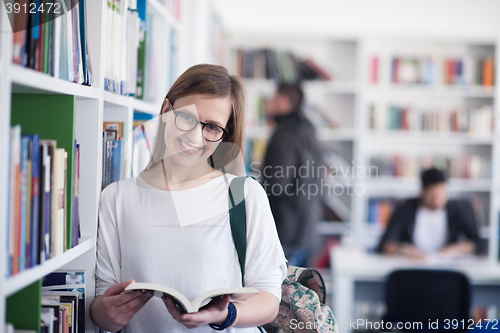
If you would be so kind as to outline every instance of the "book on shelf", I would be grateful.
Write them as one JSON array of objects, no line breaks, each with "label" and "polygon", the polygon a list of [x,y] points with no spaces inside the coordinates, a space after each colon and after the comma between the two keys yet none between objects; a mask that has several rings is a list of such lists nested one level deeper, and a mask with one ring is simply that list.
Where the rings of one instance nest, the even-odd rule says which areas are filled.
[{"label": "book on shelf", "polygon": [[140,112],[134,112],[134,119],[133,126],[134,128],[132,138],[133,136],[132,163],[131,162],[132,170],[132,175],[136,176],[146,168],[150,158],[150,150],[155,139],[156,123],[159,117],[153,117],[153,115]]},{"label": "book on shelf", "polygon": [[392,177],[413,179],[417,179],[420,175],[420,171],[426,169],[433,167],[443,170],[448,177],[452,179],[486,180],[490,179],[491,173],[491,162],[490,157],[481,155],[469,154],[464,154],[456,156],[428,155],[415,157],[415,156],[392,155],[386,156],[372,156],[370,159],[370,171],[372,171],[371,177]]},{"label": "book on shelf", "polygon": [[174,82],[178,75],[176,68],[178,67],[177,64],[178,54],[179,50],[178,41],[178,35],[174,29],[172,29],[170,33],[169,44],[169,58],[170,60],[169,65],[167,87],[170,87]]},{"label": "book on shelf", "polygon": [[75,141],[75,146],[74,181],[74,190],[73,213],[72,222],[73,222],[68,234],[68,239],[72,239],[71,243],[68,245],[70,249],[78,244],[78,240],[81,236],[80,222],[79,205],[79,194],[80,172],[80,155],[81,157],[80,149],[80,145]]},{"label": "book on shelf", "polygon": [[122,61],[123,47],[125,40],[122,33],[125,29],[125,21],[124,17],[127,13],[126,6],[127,0],[107,0],[105,8],[106,36],[105,56],[106,56],[105,66],[104,89],[119,94],[125,94],[121,90],[121,83],[122,69],[121,65]]},{"label": "book on shelf", "polygon": [[[42,263],[46,260],[62,253],[67,249],[77,245],[77,233],[79,226],[74,223],[79,221],[77,210],[73,211],[73,219],[67,220],[66,211],[68,207],[66,192],[68,188],[67,179],[67,152],[61,148],[57,148],[56,140],[41,140],[38,134],[21,135],[21,125],[13,125],[11,129],[9,172],[9,189],[7,245],[8,259],[8,275],[13,275]],[[73,158],[73,165],[79,164],[79,155]]]},{"label": "book on shelf", "polygon": [[379,57],[378,55],[374,55],[370,58],[370,62],[369,66],[370,70],[369,75],[369,82],[372,84],[377,84],[379,81]]},{"label": "book on shelf", "polygon": [[331,74],[315,61],[309,58],[299,58],[291,52],[267,49],[247,50],[239,49],[236,51],[237,67],[237,75],[245,78],[262,79],[271,79],[280,82],[285,82],[289,83],[296,82],[300,80],[331,80]]},{"label": "book on shelf", "polygon": [[65,303],[68,309],[70,320],[69,319],[68,331],[71,333],[85,333],[85,303],[86,287],[85,280],[85,271],[78,270],[80,271],[57,271],[49,274],[43,278],[42,289],[43,296],[59,297],[60,303]]},{"label": "book on shelf", "polygon": [[232,301],[244,301],[259,293],[259,290],[252,287],[244,287],[220,288],[208,291],[191,301],[179,291],[169,287],[161,285],[149,283],[133,282],[125,288],[125,292],[129,292],[135,290],[149,290],[154,292],[154,296],[159,297],[165,296],[168,298],[172,299],[180,311],[184,313],[191,313],[196,312],[203,306],[207,304],[212,299],[221,296],[230,295]]},{"label": "book on shelf", "polygon": [[[76,83],[90,86],[93,82],[91,60],[89,55],[87,35],[87,17],[86,0],[74,0],[60,2],[60,7],[50,6],[40,0],[25,1],[30,7],[40,8],[46,5],[46,9],[31,11],[22,15],[22,11],[13,16],[13,24],[14,30],[12,42],[13,46],[12,63],[20,65],[65,80]],[[62,15],[55,14],[55,10],[67,13]],[[70,8],[66,8],[66,4],[70,4]]]},{"label": "book on shelf", "polygon": [[124,129],[125,125],[123,122],[113,122],[109,121],[107,122],[103,122],[103,153],[102,184],[103,188],[112,183],[125,178],[125,173],[129,164],[129,159],[125,151],[123,142],[125,141]]},{"label": "book on shelf", "polygon": [[367,220],[370,225],[376,225],[378,230],[384,230],[387,226],[394,210],[399,201],[399,200],[392,198],[370,198],[368,205],[368,213]]},{"label": "book on shelf", "polygon": [[252,140],[247,140],[245,164],[246,164],[246,170],[247,174],[252,175],[258,174],[262,170],[263,162],[267,148],[267,140],[263,139],[250,139]]},{"label": "book on shelf", "polygon": [[125,87],[126,91],[126,95],[132,96],[136,96],[137,82],[138,54],[140,21],[137,9],[137,1],[130,0],[129,3],[126,16],[126,49],[127,51],[125,55],[126,71],[126,83]]},{"label": "book on shelf", "polygon": [[60,301],[59,297],[55,296],[42,296],[41,307],[40,319],[41,321],[40,328],[42,332],[51,333],[63,331],[63,325],[62,321],[68,318],[62,318],[67,316],[67,309],[66,311],[60,308]]},{"label": "book on shelf", "polygon": [[[470,55],[465,55],[460,57],[448,57],[440,58],[429,56],[394,56],[391,60],[391,83],[398,85],[420,85],[437,86],[441,85],[450,86],[463,86],[465,87],[478,86],[490,87],[494,85],[494,69],[495,65],[493,55],[482,57],[474,57]],[[371,66],[376,66],[373,62]],[[372,60],[376,58],[374,55]]]},{"label": "book on shelf", "polygon": [[[42,288],[42,307],[54,309],[56,313],[59,312],[59,316],[60,330],[55,330],[54,333],[64,332],[67,333],[78,333],[77,318],[79,307],[78,309],[79,301],[79,292],[57,291],[47,291]],[[50,328],[47,326],[48,332],[50,332]]]},{"label": "book on shelf", "polygon": [[146,20],[146,0],[137,0],[137,7],[139,19],[138,49],[137,50],[138,53],[137,58],[137,69],[136,90],[135,97],[138,99],[145,99],[146,72],[146,50],[148,46],[147,44],[148,26]]},{"label": "book on shelf", "polygon": [[391,131],[396,130],[419,132],[450,133],[465,133],[483,137],[491,135],[493,131],[493,117],[494,113],[492,105],[485,105],[478,108],[452,108],[448,109],[430,108],[424,108],[413,106],[389,105],[386,110],[382,110],[380,106],[372,103],[369,108],[369,123],[370,129],[383,129]]},{"label": "book on shelf", "polygon": [[105,136],[105,132],[103,132],[103,157],[102,180],[102,189],[103,189],[110,184],[118,181],[122,179],[122,169],[123,165],[122,160],[122,140],[106,140]]}]

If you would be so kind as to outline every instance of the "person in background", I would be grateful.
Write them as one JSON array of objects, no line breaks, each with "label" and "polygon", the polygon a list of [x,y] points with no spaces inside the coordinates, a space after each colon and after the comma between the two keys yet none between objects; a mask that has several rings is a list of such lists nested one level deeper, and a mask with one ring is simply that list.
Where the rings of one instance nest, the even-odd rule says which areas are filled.
[{"label": "person in background", "polygon": [[378,247],[378,251],[387,254],[402,254],[409,257],[425,259],[429,254],[438,253],[454,256],[458,255],[480,253],[482,248],[475,221],[473,209],[468,201],[448,200],[445,174],[436,168],[431,168],[422,172],[421,176],[422,188],[419,198],[408,199],[397,207],[392,216]]},{"label": "person in background", "polygon": [[321,206],[320,185],[320,178],[316,171],[317,166],[321,165],[322,157],[320,146],[315,134],[315,128],[305,117],[301,111],[301,107],[304,95],[299,84],[281,84],[277,89],[276,94],[265,103],[266,117],[275,124],[275,130],[268,144],[262,170],[262,184],[267,193],[279,236],[289,264],[295,266],[312,266],[315,257],[319,251],[318,236],[314,228],[320,217]]}]

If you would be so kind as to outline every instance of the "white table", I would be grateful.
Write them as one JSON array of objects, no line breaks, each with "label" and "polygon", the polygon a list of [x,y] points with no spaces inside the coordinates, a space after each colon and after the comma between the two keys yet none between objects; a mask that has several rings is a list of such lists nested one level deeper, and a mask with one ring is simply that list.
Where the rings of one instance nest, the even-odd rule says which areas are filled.
[{"label": "white table", "polygon": [[354,308],[355,286],[356,282],[383,282],[389,273],[396,269],[407,268],[423,268],[448,269],[461,271],[467,275],[472,285],[500,286],[500,265],[481,258],[465,258],[451,262],[427,262],[396,256],[387,256],[369,253],[358,247],[352,246],[335,246],[330,252],[333,292],[333,311],[342,332],[350,332],[350,328],[342,329],[342,324],[354,319]]}]

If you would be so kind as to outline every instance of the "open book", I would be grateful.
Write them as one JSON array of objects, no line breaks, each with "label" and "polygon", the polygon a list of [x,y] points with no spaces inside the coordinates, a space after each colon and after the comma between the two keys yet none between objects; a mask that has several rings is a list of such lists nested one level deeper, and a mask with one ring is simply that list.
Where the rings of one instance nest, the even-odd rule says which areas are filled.
[{"label": "open book", "polygon": [[197,312],[201,307],[205,305],[213,298],[225,295],[230,295],[232,301],[244,301],[260,292],[256,288],[250,287],[221,288],[208,291],[198,297],[192,301],[189,301],[186,296],[174,289],[164,286],[156,284],[134,282],[125,288],[125,291],[138,290],[149,290],[153,291],[155,296],[160,298],[163,296],[170,297],[182,313],[190,313]]}]

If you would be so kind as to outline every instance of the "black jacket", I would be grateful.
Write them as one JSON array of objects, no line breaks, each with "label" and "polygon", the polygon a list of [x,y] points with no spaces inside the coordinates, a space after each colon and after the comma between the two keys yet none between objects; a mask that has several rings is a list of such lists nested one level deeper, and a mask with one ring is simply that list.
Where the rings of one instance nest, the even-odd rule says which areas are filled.
[{"label": "black jacket", "polygon": [[[446,205],[447,221],[447,238],[446,245],[452,244],[460,240],[459,237],[464,236],[475,243],[476,247],[475,252],[480,254],[483,250],[483,246],[477,230],[473,209],[469,202],[456,200],[449,200]],[[415,217],[420,202],[418,198],[413,198],[407,200],[398,206],[392,215],[384,234],[378,246],[377,251],[381,252],[386,243],[391,240],[401,242],[413,243],[413,233],[415,225]]]},{"label": "black jacket", "polygon": [[[322,155],[319,143],[316,137],[313,125],[299,113],[294,113],[277,119],[277,129],[270,139],[267,149],[262,170],[262,183],[268,194],[271,208],[276,224],[279,237],[287,255],[297,247],[305,247],[312,253],[317,242],[315,227],[320,217],[321,195],[312,195],[314,186],[320,191],[321,177],[317,174],[317,166],[322,165]],[[284,192],[285,188],[288,193]]]}]

